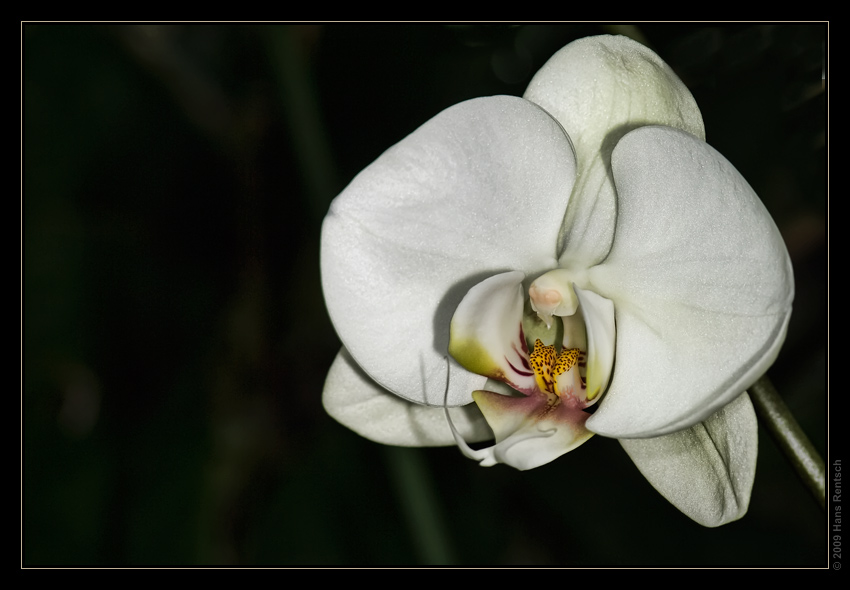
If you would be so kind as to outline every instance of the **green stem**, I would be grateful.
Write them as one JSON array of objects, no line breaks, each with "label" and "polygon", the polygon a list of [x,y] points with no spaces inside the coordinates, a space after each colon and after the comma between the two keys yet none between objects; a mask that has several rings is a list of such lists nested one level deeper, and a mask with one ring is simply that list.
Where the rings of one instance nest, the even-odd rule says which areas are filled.
[{"label": "green stem", "polygon": [[[299,34],[305,32],[292,25],[266,27],[264,32],[268,51],[277,81],[282,106],[288,122],[294,151],[298,155],[309,199],[317,225],[321,222],[338,187],[336,171],[327,137],[325,133],[316,91],[298,41]],[[397,495],[411,532],[421,561],[428,565],[449,565],[452,561],[452,552],[431,478],[418,450],[386,446],[386,461],[395,484]]]},{"label": "green stem", "polygon": [[427,468],[422,459],[421,449],[416,449],[387,446],[386,451],[387,462],[396,488],[398,498],[412,534],[420,559],[424,565],[449,565],[453,563],[452,552],[437,498]]},{"label": "green stem", "polygon": [[765,374],[748,389],[757,413],[799,475],[822,509],[825,509],[825,466],[823,460],[799,425],[789,409]]},{"label": "green stem", "polygon": [[338,190],[336,170],[319,107],[320,101],[299,43],[297,25],[275,25],[266,27],[264,37],[277,81],[279,95],[299,164],[316,221],[320,223],[326,213],[331,200]]}]

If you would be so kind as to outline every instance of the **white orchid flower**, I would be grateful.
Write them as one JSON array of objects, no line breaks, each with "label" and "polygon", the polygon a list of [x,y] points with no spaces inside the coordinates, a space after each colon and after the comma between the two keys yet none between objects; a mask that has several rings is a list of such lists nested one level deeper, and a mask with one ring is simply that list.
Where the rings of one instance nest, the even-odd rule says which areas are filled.
[{"label": "white orchid flower", "polygon": [[[344,346],[328,373],[322,401],[330,415],[361,435],[384,444],[417,446],[454,444],[484,465],[505,463],[524,470],[548,463],[596,434],[617,438],[651,484],[688,516],[708,527],[739,519],[747,510],[756,465],[758,424],[745,390],[774,362],[786,333],[793,296],[792,268],[782,238],[760,200],[733,166],[705,142],[701,115],[689,91],[657,54],[624,37],[597,37],[578,40],[561,50],[535,76],[523,98],[501,96],[471,100],[448,108],[378,158],[335,199],[323,225],[321,264],[326,306]],[[496,444],[475,450],[466,443],[494,439]]]}]

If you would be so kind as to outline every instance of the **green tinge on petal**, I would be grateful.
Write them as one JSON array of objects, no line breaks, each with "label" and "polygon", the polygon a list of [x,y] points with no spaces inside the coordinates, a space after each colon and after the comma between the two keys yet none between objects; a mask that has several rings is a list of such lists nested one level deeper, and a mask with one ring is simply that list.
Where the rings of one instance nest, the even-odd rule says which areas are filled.
[{"label": "green tinge on petal", "polygon": [[525,344],[520,336],[523,317],[524,299],[522,288],[523,272],[514,271],[489,277],[471,289],[458,306],[452,319],[448,351],[460,365],[469,371],[494,379],[509,383],[519,389],[524,389],[533,384],[534,378],[532,373],[524,367],[523,351]]},{"label": "green tinge on petal", "polygon": [[457,336],[455,330],[451,329],[450,336],[449,353],[467,370],[477,374],[502,381],[507,380],[503,370],[480,340],[473,337],[464,338]]},{"label": "green tinge on petal", "polygon": [[586,377],[587,399],[591,404],[599,400],[601,394],[607,389],[613,369],[615,351],[616,337],[614,306],[612,301],[592,291],[584,290],[574,287],[577,296],[580,302],[580,307],[587,332],[587,364]]}]

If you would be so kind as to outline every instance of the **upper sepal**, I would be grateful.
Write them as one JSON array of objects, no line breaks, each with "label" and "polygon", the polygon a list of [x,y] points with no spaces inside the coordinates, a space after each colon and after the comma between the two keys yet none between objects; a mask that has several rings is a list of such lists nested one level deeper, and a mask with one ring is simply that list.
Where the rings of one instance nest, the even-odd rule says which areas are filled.
[{"label": "upper sepal", "polygon": [[611,154],[618,141],[630,131],[644,125],[664,125],[683,130],[701,138],[705,137],[702,115],[691,93],[668,65],[655,53],[641,44],[626,37],[602,35],[579,39],[562,48],[537,72],[524,94],[525,98],[541,106],[559,121],[573,141],[579,166],[578,178],[559,238],[560,266],[568,268],[586,268],[603,260],[611,245],[617,212],[617,196],[611,177]]}]

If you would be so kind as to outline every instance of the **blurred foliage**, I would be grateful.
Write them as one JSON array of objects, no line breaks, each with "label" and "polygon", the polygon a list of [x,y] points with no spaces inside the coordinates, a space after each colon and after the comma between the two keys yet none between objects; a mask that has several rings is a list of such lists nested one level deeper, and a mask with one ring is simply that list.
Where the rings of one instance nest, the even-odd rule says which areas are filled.
[{"label": "blurred foliage", "polygon": [[325,415],[319,399],[324,375],[339,346],[322,301],[318,265],[320,221],[333,195],[377,155],[444,108],[470,97],[522,93],[531,76],[558,48],[579,37],[607,32],[637,34],[679,72],[703,110],[708,141],[738,167],[765,202],[786,238],[796,271],[797,298],[788,341],[770,376],[819,450],[826,455],[826,27],[822,25],[647,25],[625,28],[584,25],[119,25],[28,24],[23,27],[23,245],[22,524],[24,565],[415,565],[423,562],[392,472],[393,460],[420,461],[431,475],[456,563],[470,565],[825,565],[825,519],[764,430],[750,512],[743,520],[713,531],[694,525],[652,489],[614,441],[599,438],[548,466],[525,474],[506,468],[482,469],[452,448],[392,451],[357,437]]}]

